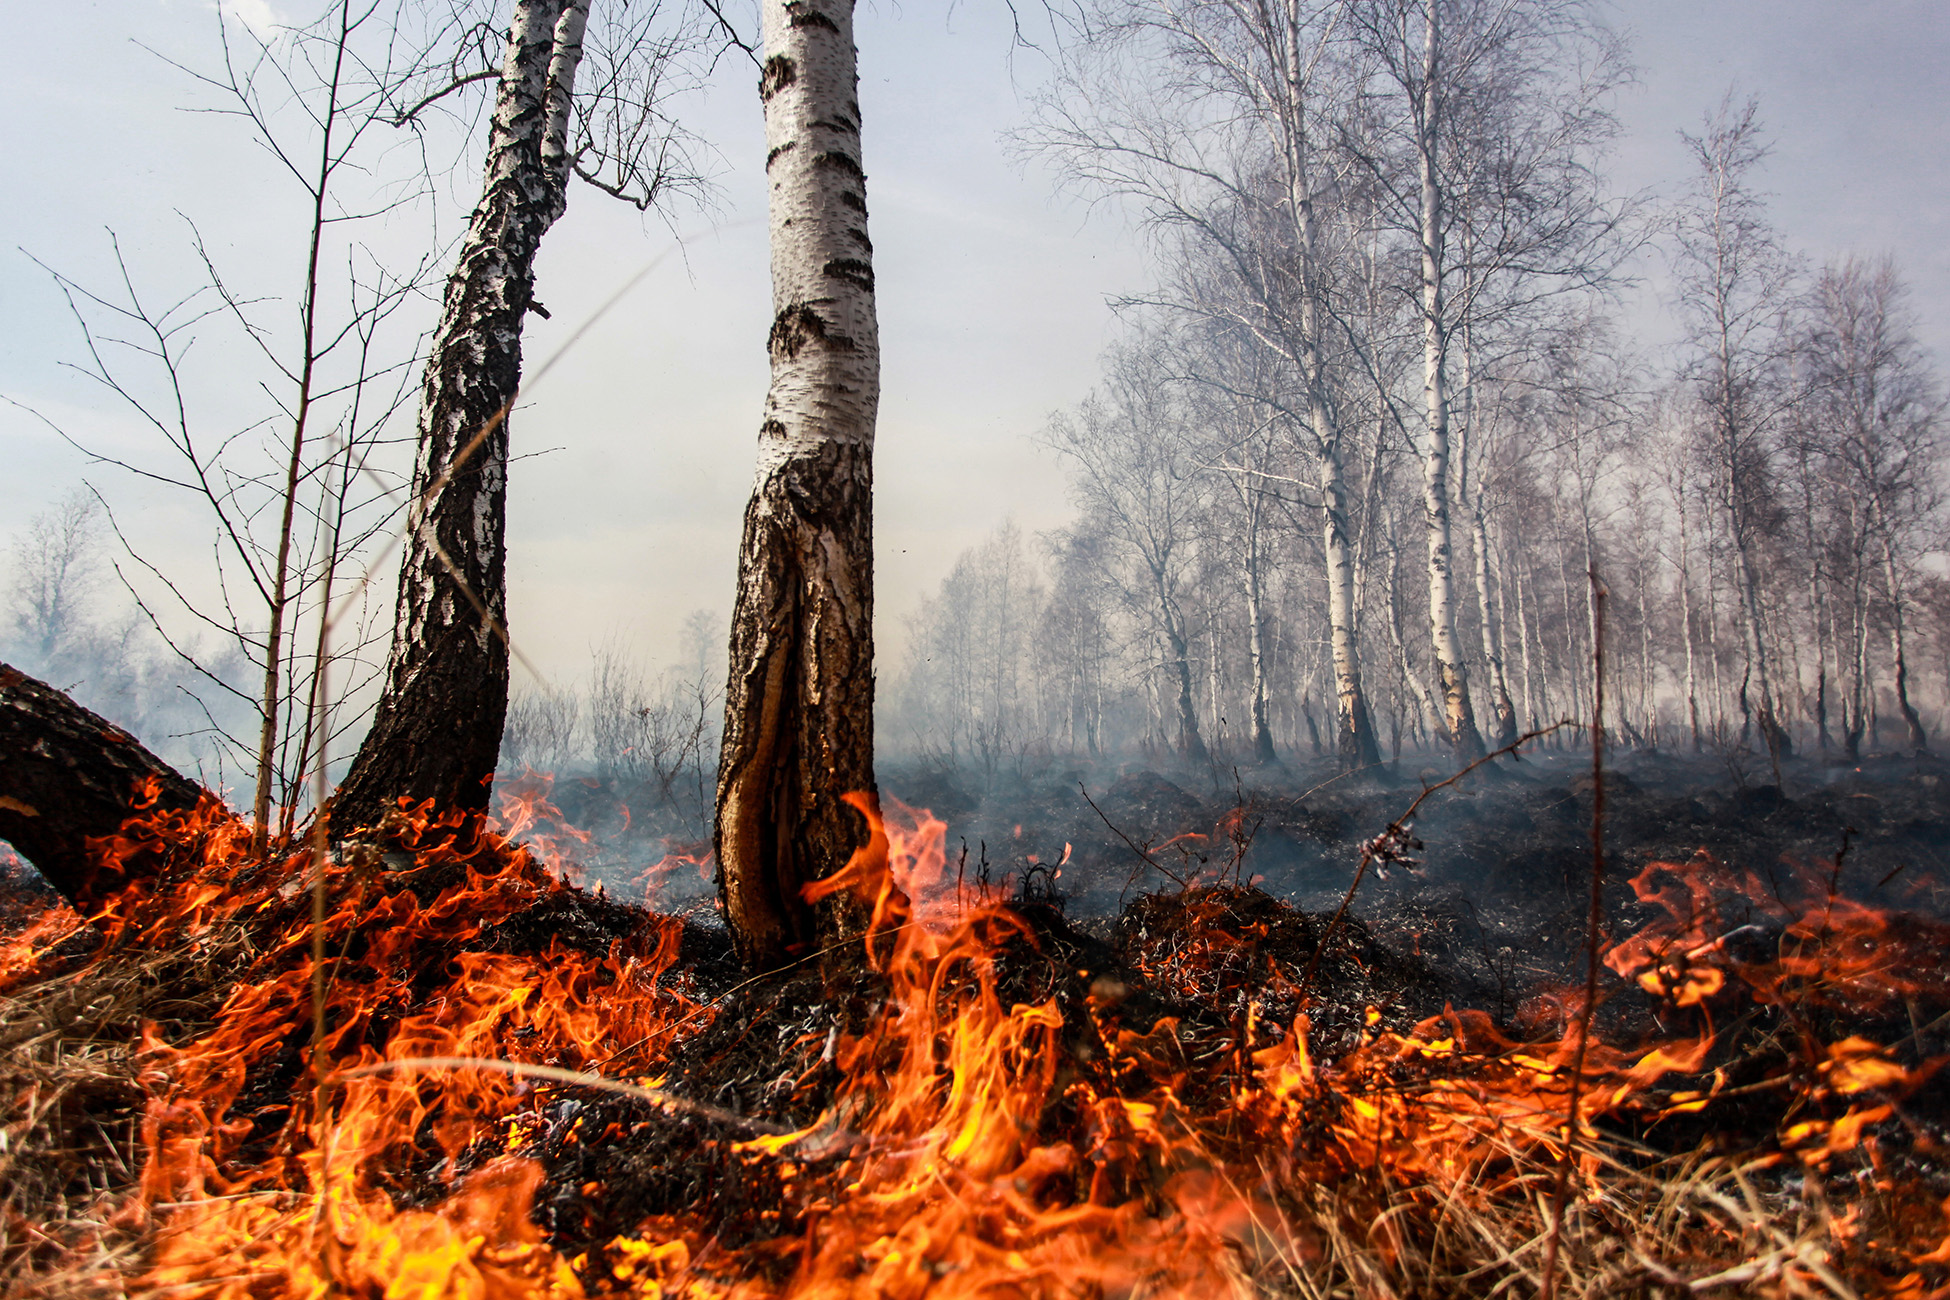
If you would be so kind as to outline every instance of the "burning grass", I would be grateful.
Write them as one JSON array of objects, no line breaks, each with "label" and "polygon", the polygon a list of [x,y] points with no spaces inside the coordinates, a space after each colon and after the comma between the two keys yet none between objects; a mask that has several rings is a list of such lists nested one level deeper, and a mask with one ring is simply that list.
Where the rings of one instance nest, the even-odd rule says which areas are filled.
[{"label": "burning grass", "polygon": [[[1803,873],[1786,889],[1705,857],[1648,867],[1633,885],[1656,919],[1606,948],[1607,996],[1573,1090],[1581,991],[1545,990],[1511,1024],[1442,1003],[1440,980],[1349,921],[1335,927],[1238,883],[1205,883],[1134,903],[1112,931],[1072,927],[1048,897],[971,896],[944,856],[942,823],[899,807],[884,823],[863,801],[875,838],[830,887],[856,889],[875,915],[857,962],[820,960],[768,981],[744,980],[718,930],[589,896],[509,836],[421,808],[395,828],[408,856],[335,860],[317,883],[304,845],[253,862],[245,830],[214,805],[130,825],[102,854],[163,853],[175,868],[161,886],[125,888],[89,920],[53,911],[0,952],[0,1265],[12,1294],[276,1297],[1135,1295],[1472,1296],[1537,1290],[1559,1161],[1573,1178],[1560,1238],[1560,1295],[1692,1294],[1950,1295],[1950,1198],[1940,1150],[1946,1118],[1925,1027],[1950,1007],[1942,925],[1841,899],[1834,874]],[[316,1007],[312,884],[325,902]],[[533,799],[507,825],[532,833]]]}]

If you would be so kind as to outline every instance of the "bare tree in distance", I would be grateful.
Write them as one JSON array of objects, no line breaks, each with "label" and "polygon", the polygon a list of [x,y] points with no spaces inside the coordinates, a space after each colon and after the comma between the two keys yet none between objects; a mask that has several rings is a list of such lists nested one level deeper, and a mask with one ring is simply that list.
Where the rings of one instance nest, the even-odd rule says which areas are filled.
[{"label": "bare tree in distance", "polygon": [[1107,367],[1104,393],[1085,401],[1073,415],[1059,413],[1044,436],[1045,443],[1077,467],[1071,488],[1087,527],[1102,532],[1123,561],[1120,570],[1124,601],[1154,627],[1164,649],[1164,668],[1174,696],[1175,749],[1186,761],[1202,765],[1210,759],[1194,703],[1190,663],[1190,638],[1183,603],[1192,557],[1194,519],[1202,510],[1199,466],[1190,436],[1189,413],[1166,373],[1162,339],[1155,336],[1114,352]]},{"label": "bare tree in distance", "polygon": [[84,630],[87,603],[100,583],[96,545],[102,528],[100,504],[92,491],[77,489],[48,510],[34,517],[10,548],[11,583],[6,594],[14,639],[35,656],[32,668],[45,675],[59,662]]},{"label": "bare tree in distance", "polygon": [[1928,752],[1928,736],[1911,698],[1907,629],[1913,559],[1930,545],[1944,499],[1938,471],[1943,459],[1945,398],[1916,339],[1906,290],[1891,260],[1866,261],[1852,257],[1824,267],[1812,291],[1806,340],[1806,393],[1797,417],[1813,424],[1830,461],[1838,489],[1857,502],[1877,556],[1886,604],[1892,688],[1911,752]]},{"label": "bare tree in distance", "polygon": [[1738,695],[1745,729],[1757,726],[1764,747],[1776,762],[1792,753],[1792,741],[1779,716],[1771,651],[1761,607],[1762,548],[1774,514],[1772,470],[1779,419],[1792,403],[1785,367],[1788,337],[1785,325],[1797,271],[1767,220],[1755,173],[1769,153],[1755,99],[1737,102],[1730,90],[1698,135],[1683,135],[1695,165],[1688,194],[1676,214],[1673,253],[1681,313],[1687,327],[1690,383],[1703,415],[1704,454],[1711,468],[1713,492],[1731,541],[1735,593],[1747,664]]},{"label": "bare tree in distance", "polygon": [[1038,123],[1018,140],[1022,148],[1058,159],[1076,185],[1135,205],[1180,261],[1178,283],[1148,295],[1148,302],[1202,319],[1235,323],[1285,362],[1291,377],[1274,399],[1316,462],[1338,708],[1337,754],[1349,769],[1373,765],[1378,754],[1361,673],[1346,466],[1349,438],[1334,400],[1333,352],[1351,341],[1331,300],[1333,227],[1343,177],[1323,150],[1333,116],[1347,107],[1331,52],[1345,4],[1294,0],[1264,5],[1219,0],[1183,6],[1152,0],[1101,0],[1080,29],[1087,34],[1039,107]]},{"label": "bare tree in distance", "polygon": [[[1430,629],[1449,739],[1464,762],[1483,754],[1458,627],[1451,506],[1458,486],[1452,461],[1453,347],[1501,316],[1523,313],[1544,296],[1606,284],[1626,251],[1618,239],[1625,208],[1605,197],[1593,164],[1617,129],[1605,102],[1624,75],[1622,51],[1584,0],[1362,0],[1349,6],[1349,20],[1363,58],[1394,101],[1380,116],[1358,118],[1343,146],[1370,173],[1392,226],[1411,238],[1419,266],[1418,305],[1423,337],[1423,476]],[[1495,700],[1502,728],[1508,729],[1507,699]]]}]

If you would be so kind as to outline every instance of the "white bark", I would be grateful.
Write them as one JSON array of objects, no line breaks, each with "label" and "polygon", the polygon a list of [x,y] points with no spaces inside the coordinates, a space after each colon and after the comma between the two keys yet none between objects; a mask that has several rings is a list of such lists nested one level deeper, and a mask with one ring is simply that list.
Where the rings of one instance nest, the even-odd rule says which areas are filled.
[{"label": "white bark", "polygon": [[768,342],[772,374],[759,436],[757,477],[745,518],[726,693],[726,725],[719,776],[717,838],[721,896],[741,957],[754,968],[768,969],[819,943],[830,949],[864,921],[849,899],[836,895],[815,909],[803,898],[805,886],[842,867],[863,838],[864,823],[841,796],[873,790],[872,451],[879,392],[879,347],[865,197],[851,0],[764,0],[762,25],[766,54],[759,90],[766,118],[774,315]]},{"label": "white bark", "polygon": [[1427,426],[1424,453],[1424,494],[1431,635],[1448,738],[1459,758],[1479,757],[1485,750],[1475,723],[1456,624],[1449,491],[1449,443],[1444,282],[1445,203],[1439,178],[1439,33],[1438,0],[1426,0],[1424,46],[1416,141],[1421,192],[1420,225],[1421,281]]},{"label": "white bark", "polygon": [[533,303],[534,261],[542,239],[566,206],[566,129],[589,0],[517,0],[490,128],[482,197],[472,215],[448,284],[423,379],[413,491],[386,685],[372,725],[334,805],[342,830],[375,820],[396,796],[436,797],[464,809],[484,808],[500,744],[507,703],[505,520],[509,433],[507,415],[521,384],[521,327]]}]

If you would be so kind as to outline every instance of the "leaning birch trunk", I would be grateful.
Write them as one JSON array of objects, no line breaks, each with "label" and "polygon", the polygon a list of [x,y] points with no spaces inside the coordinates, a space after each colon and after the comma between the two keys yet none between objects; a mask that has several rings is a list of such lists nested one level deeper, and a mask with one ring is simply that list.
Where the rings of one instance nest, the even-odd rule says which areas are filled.
[{"label": "leaning birch trunk", "polygon": [[757,479],[745,517],[732,628],[716,827],[720,895],[739,956],[751,970],[768,970],[856,931],[864,918],[844,893],[810,905],[805,887],[842,867],[866,838],[864,822],[841,796],[873,791],[872,454],[879,389],[879,350],[860,143],[852,0],[763,0],[765,59],[760,85],[767,131],[774,317],[769,338],[771,385],[760,430]]},{"label": "leaning birch trunk", "polygon": [[533,301],[534,260],[542,238],[565,209],[569,162],[565,132],[589,0],[517,0],[491,124],[482,199],[473,213],[447,291],[423,378],[413,489],[385,692],[331,813],[341,831],[374,824],[401,796],[476,812],[486,807],[506,713],[509,667],[506,633],[505,524],[509,409],[520,386],[522,325]]},{"label": "leaning birch trunk", "polygon": [[129,837],[120,846],[107,843],[133,818],[186,813],[205,802],[214,810],[219,802],[121,730],[52,687],[0,661],[0,836],[80,911],[88,914],[110,892],[165,870],[170,865],[143,836]]},{"label": "leaning birch trunk", "polygon": [[1442,699],[1444,725],[1457,757],[1467,761],[1486,752],[1475,722],[1456,625],[1449,492],[1449,439],[1445,363],[1445,331],[1443,291],[1443,203],[1437,172],[1439,94],[1436,88],[1438,35],[1437,0],[1428,0],[1425,15],[1425,41],[1417,142],[1421,189],[1420,240],[1426,400],[1428,420],[1424,473],[1429,604],[1432,646]]}]

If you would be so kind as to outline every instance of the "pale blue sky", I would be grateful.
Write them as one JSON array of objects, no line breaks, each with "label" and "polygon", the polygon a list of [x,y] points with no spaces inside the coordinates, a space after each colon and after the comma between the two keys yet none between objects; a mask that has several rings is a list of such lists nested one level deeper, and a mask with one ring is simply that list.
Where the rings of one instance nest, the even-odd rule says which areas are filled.
[{"label": "pale blue sky", "polygon": [[[1060,468],[1030,442],[1047,412],[1083,396],[1114,325],[1104,298],[1142,285],[1143,262],[1122,222],[1053,197],[1048,176],[1018,171],[999,142],[1042,70],[1035,55],[1011,52],[1000,0],[962,0],[950,19],[939,0],[862,5],[860,32],[865,140],[883,332],[885,389],[877,466],[881,613],[886,639],[961,550],[1011,514],[1030,531],[1066,516]],[[512,629],[550,675],[580,675],[590,643],[618,631],[667,661],[684,614],[699,605],[725,611],[766,376],[763,341],[769,316],[760,171],[762,131],[749,67],[730,65],[697,121],[725,155],[723,228],[663,268],[568,356],[513,422],[517,452],[563,448],[516,466],[510,520]],[[146,284],[184,283],[192,270],[178,210],[195,216],[221,257],[264,292],[287,292],[297,270],[289,193],[273,183],[231,122],[173,111],[193,98],[183,76],[133,44],[137,39],[194,64],[212,57],[212,7],[203,0],[76,0],[36,9],[36,59],[0,87],[0,167],[11,197],[0,209],[0,392],[107,446],[140,450],[143,434],[59,362],[78,358],[80,341],[48,279],[17,248],[93,284],[110,275],[104,227],[113,227]],[[1795,0],[1629,0],[1612,13],[1633,34],[1643,82],[1618,104],[1627,131],[1614,169],[1621,189],[1671,186],[1686,164],[1676,131],[1696,124],[1732,80],[1758,95],[1779,147],[1765,175],[1786,242],[1817,260],[1851,250],[1895,253],[1915,289],[1926,341],[1950,353],[1950,4]],[[142,546],[187,573],[208,547],[200,517],[110,471],[95,469],[10,406],[0,406],[0,536],[88,475],[124,509]],[[662,228],[583,186],[544,247],[538,291],[554,320],[532,320],[525,345],[531,360],[546,356],[620,281],[670,245]]]}]

